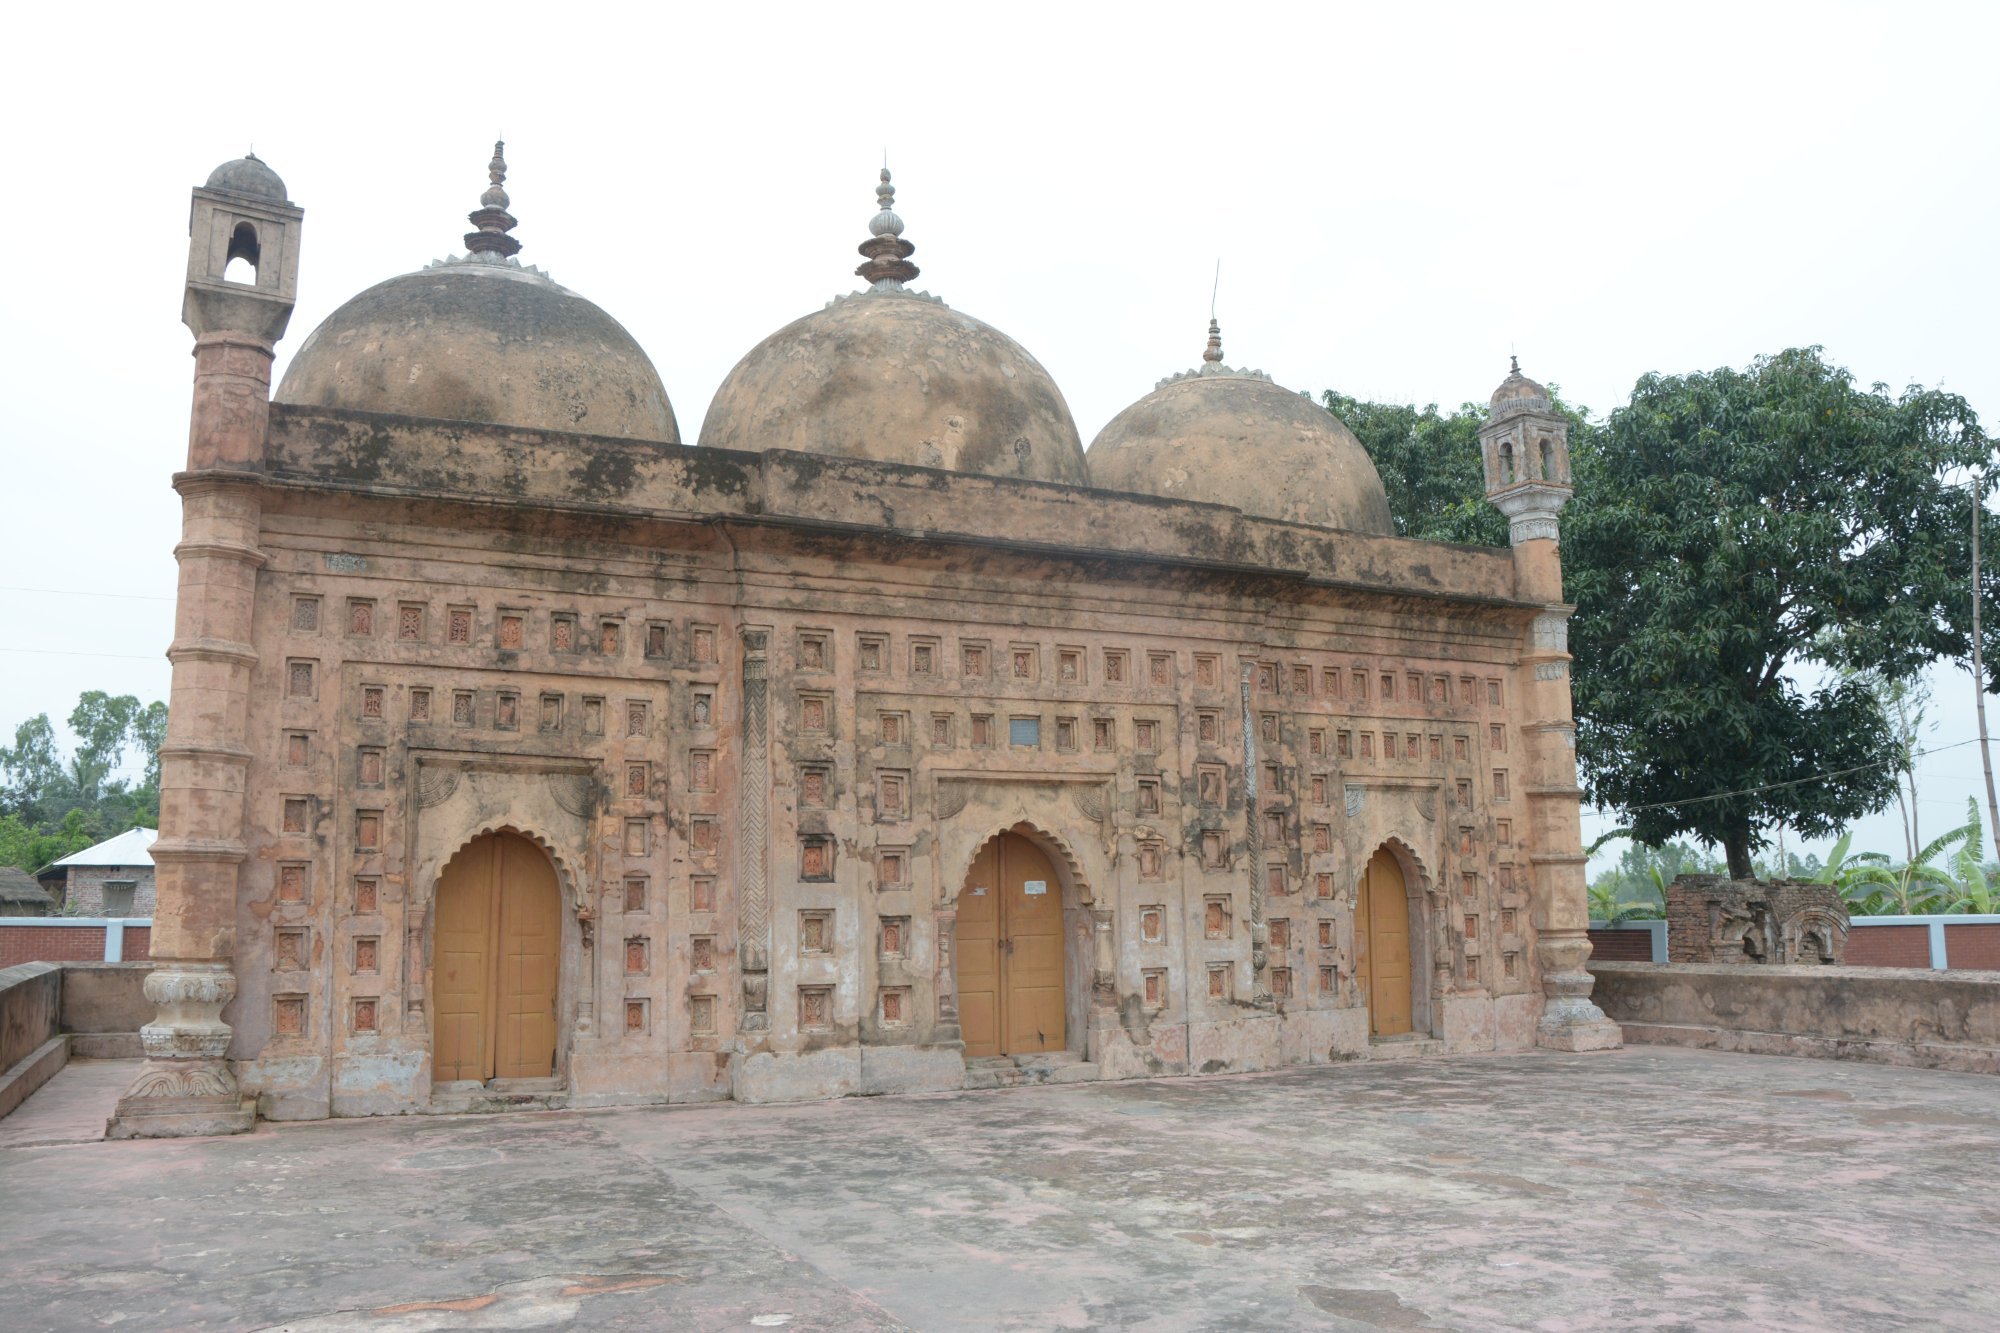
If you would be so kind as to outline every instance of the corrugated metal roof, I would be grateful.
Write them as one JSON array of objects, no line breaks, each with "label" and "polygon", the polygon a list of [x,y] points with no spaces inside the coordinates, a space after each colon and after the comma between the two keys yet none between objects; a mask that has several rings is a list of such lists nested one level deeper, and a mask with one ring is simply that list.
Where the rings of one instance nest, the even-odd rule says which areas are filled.
[{"label": "corrugated metal roof", "polygon": [[139,827],[130,830],[52,863],[52,867],[87,866],[149,866],[153,863],[149,848],[158,836],[157,830]]}]

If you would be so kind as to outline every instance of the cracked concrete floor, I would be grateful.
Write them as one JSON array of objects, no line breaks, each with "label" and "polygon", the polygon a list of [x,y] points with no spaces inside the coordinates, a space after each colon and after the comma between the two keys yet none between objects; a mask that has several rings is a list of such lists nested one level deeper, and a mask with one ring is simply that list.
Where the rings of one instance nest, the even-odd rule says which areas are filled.
[{"label": "cracked concrete floor", "polygon": [[269,1125],[238,1138],[0,1149],[0,1317],[9,1328],[541,1329],[1210,1328],[2000,1328],[2000,1080],[1978,1076],[1658,1048],[1592,1055],[1525,1054],[1355,1065],[1241,1077],[1096,1084],[773,1107],[719,1106]]}]

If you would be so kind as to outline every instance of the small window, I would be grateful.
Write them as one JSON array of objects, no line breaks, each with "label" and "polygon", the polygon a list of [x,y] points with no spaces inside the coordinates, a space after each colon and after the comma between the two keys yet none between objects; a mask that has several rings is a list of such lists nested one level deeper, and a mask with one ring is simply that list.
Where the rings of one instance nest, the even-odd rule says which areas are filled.
[{"label": "small window", "polygon": [[874,634],[863,634],[857,638],[858,669],[862,671],[872,673],[884,670],[887,657],[888,647],[885,636]]},{"label": "small window", "polygon": [[103,914],[108,917],[126,917],[132,915],[136,890],[136,881],[105,881],[103,887]]},{"label": "small window", "polygon": [[1011,746],[1030,747],[1040,747],[1040,719],[1033,717],[1014,717],[1009,720],[1009,742]]}]

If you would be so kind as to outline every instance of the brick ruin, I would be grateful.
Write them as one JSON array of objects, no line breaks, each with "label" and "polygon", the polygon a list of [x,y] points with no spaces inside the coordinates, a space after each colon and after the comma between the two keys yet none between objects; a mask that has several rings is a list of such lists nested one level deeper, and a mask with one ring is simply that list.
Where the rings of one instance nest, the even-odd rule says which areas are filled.
[{"label": "brick ruin", "polygon": [[1849,929],[1846,908],[1834,886],[1795,880],[1732,880],[1720,875],[1682,874],[1669,886],[1667,896],[1668,947],[1670,963],[1841,964]]}]

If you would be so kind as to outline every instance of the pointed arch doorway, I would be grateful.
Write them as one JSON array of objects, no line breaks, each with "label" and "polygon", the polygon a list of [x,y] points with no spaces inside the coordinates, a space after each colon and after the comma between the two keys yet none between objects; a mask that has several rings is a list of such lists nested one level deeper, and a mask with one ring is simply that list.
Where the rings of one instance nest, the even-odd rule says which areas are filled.
[{"label": "pointed arch doorway", "polygon": [[1414,981],[1411,899],[1402,866],[1387,846],[1378,849],[1364,871],[1354,910],[1357,982],[1368,1007],[1370,1037],[1401,1037],[1413,1033]]},{"label": "pointed arch doorway", "polygon": [[554,1073],[561,941],[560,893],[554,866],[542,850],[519,833],[485,833],[460,849],[440,874],[435,901],[435,1013],[433,1079],[438,1082],[549,1078]]},{"label": "pointed arch doorway", "polygon": [[1063,892],[1053,862],[1034,842],[1015,832],[1003,832],[990,839],[975,856],[957,901],[956,934],[960,1025],[966,1059],[1061,1052],[1067,1045]]}]

